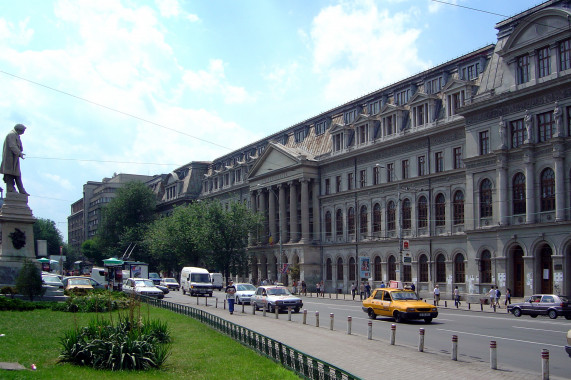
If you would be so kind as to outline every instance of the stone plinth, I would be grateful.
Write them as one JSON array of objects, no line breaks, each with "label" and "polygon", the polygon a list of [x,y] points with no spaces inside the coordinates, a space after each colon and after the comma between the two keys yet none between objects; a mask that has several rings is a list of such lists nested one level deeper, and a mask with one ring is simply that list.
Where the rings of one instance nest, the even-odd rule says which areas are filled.
[{"label": "stone plinth", "polygon": [[[21,194],[12,192],[8,192],[0,211],[0,287],[8,285],[13,285],[25,258],[35,259],[34,242],[33,225],[36,221],[28,204],[28,196]],[[23,242],[25,244],[20,247]]]}]

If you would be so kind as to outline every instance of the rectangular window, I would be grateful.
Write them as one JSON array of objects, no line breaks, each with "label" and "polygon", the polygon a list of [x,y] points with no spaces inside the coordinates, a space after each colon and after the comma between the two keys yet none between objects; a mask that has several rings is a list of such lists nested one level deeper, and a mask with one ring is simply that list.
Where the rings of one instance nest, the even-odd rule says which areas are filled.
[{"label": "rectangular window", "polygon": [[377,185],[380,184],[380,168],[379,166],[375,166],[373,169],[373,185]]},{"label": "rectangular window", "polygon": [[362,170],[359,172],[359,176],[360,188],[362,188],[366,187],[366,170]]},{"label": "rectangular window", "polygon": [[409,160],[403,160],[401,165],[401,177],[402,179],[406,179],[409,178]]},{"label": "rectangular window", "polygon": [[354,185],[354,176],[352,172],[349,172],[347,176],[347,188],[348,190],[352,190]]},{"label": "rectangular window", "polygon": [[242,178],[241,173],[241,169],[237,169],[235,172],[235,182],[241,182]]},{"label": "rectangular window", "polygon": [[336,133],[333,137],[333,151],[340,151],[344,148],[343,143],[343,134],[341,133],[337,134]]},{"label": "rectangular window", "polygon": [[458,148],[454,148],[453,152],[454,156],[454,169],[459,169],[463,167],[463,161],[462,148],[460,147],[456,147]]},{"label": "rectangular window", "polygon": [[542,142],[550,140],[552,138],[554,129],[553,126],[553,111],[537,115],[538,125],[538,142]]},{"label": "rectangular window", "polygon": [[406,90],[402,91],[395,94],[395,104],[398,105],[403,105],[407,103],[409,99],[410,92],[410,88]]},{"label": "rectangular window", "polygon": [[394,180],[394,165],[393,163],[389,163],[388,165],[387,163],[387,182],[393,182]]},{"label": "rectangular window", "polygon": [[529,56],[527,55],[522,55],[524,56],[517,57],[516,62],[517,67],[516,68],[516,73],[517,77],[516,80],[517,84],[527,83],[530,79],[530,69]]},{"label": "rectangular window", "polygon": [[538,76],[539,78],[544,77],[550,74],[550,61],[549,46],[548,48],[547,46],[542,48],[537,51],[538,67]]},{"label": "rectangular window", "polygon": [[466,79],[470,80],[474,78],[475,78],[474,67],[472,64],[470,67],[469,65],[467,69],[468,73],[468,78]]},{"label": "rectangular window", "polygon": [[479,133],[480,151],[480,155],[485,155],[489,153],[490,148],[489,135],[489,131],[484,131]]},{"label": "rectangular window", "polygon": [[443,152],[436,152],[435,155],[435,172],[443,172],[444,170],[444,159]]},{"label": "rectangular window", "polygon": [[442,77],[438,77],[433,79],[426,82],[426,87],[425,89],[427,94],[433,94],[437,93],[441,90],[442,86]]},{"label": "rectangular window", "polygon": [[325,180],[325,194],[327,195],[331,193],[330,179],[328,178],[326,179]]},{"label": "rectangular window", "polygon": [[426,174],[425,160],[425,156],[424,155],[418,157],[418,176],[422,176]]},{"label": "rectangular window", "polygon": [[378,114],[380,110],[380,101],[374,101],[376,102],[372,102],[369,106],[369,113],[372,115]]},{"label": "rectangular window", "polygon": [[559,45],[560,69],[561,71],[566,70],[571,68],[571,39],[569,39],[562,41]]},{"label": "rectangular window", "polygon": [[511,147],[516,148],[522,145],[526,139],[527,135],[526,134],[526,130],[524,126],[524,119],[519,119],[510,122],[511,140]]},{"label": "rectangular window", "polygon": [[385,134],[388,135],[392,135],[393,133],[393,117],[392,115],[384,118],[383,118],[385,130]]},{"label": "rectangular window", "polygon": [[363,125],[358,128],[359,138],[359,143],[361,144],[365,144],[368,140],[368,124],[364,124],[366,125]]},{"label": "rectangular window", "polygon": [[294,132],[295,140],[296,143],[299,143],[303,141],[305,137],[305,129],[299,129],[301,130],[297,130]]},{"label": "rectangular window", "polygon": [[466,91],[462,90],[460,91],[447,96],[448,102],[447,106],[448,110],[448,116],[452,116],[457,114],[457,109],[463,106],[464,106],[465,100],[465,92]]},{"label": "rectangular window", "polygon": [[315,133],[316,135],[320,135],[324,133],[326,130],[326,122],[324,121],[322,121],[315,124]]},{"label": "rectangular window", "polygon": [[345,112],[344,116],[344,120],[345,124],[348,124],[352,122],[356,119],[357,113],[356,109],[351,111]]},{"label": "rectangular window", "polygon": [[336,176],[336,193],[337,193],[341,192],[341,176]]}]

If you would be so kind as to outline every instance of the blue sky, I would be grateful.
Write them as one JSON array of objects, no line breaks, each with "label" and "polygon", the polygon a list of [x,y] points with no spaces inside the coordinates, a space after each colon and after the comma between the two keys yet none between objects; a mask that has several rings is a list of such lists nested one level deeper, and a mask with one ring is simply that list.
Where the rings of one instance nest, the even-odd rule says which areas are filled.
[{"label": "blue sky", "polygon": [[[71,203],[81,198],[83,184],[119,173],[154,174],[167,173],[187,162],[211,160],[324,111],[426,69],[497,41],[494,24],[542,2],[525,0],[443,0],[458,6],[427,0],[364,0],[360,1],[292,0],[195,1],[183,0],[57,0],[0,1],[0,133],[3,137],[18,122],[29,127],[22,137],[26,159],[21,163],[24,183],[30,195],[29,204],[35,216],[54,220],[65,238]],[[459,6],[477,8],[494,14],[474,11]]]}]

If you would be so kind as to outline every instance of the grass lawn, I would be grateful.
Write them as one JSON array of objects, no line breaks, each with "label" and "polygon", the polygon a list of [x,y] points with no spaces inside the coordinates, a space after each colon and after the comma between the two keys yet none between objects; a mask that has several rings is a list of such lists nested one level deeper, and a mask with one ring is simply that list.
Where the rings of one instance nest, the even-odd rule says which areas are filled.
[{"label": "grass lawn", "polygon": [[[0,334],[5,334],[0,340],[0,362],[17,362],[28,368],[34,363],[38,370],[10,371],[0,370],[0,379],[64,379],[68,380],[107,379],[242,379],[299,379],[296,375],[271,360],[261,356],[231,339],[190,318],[161,309],[142,304],[140,311],[144,318],[150,315],[150,319],[159,319],[168,323],[173,341],[171,347],[171,354],[163,368],[159,370],[141,371],[103,371],[66,364],[58,364],[57,361],[61,348],[59,341],[65,331],[75,326],[85,327],[89,320],[97,316],[93,313],[70,313],[41,310],[22,312],[0,311]],[[109,313],[99,315],[109,319]],[[117,313],[112,314],[116,321]]]}]

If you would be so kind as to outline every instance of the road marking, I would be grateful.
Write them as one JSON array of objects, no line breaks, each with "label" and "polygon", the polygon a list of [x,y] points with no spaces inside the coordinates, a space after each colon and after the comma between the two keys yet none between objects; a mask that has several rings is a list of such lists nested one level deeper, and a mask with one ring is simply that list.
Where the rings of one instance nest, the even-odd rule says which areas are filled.
[{"label": "road marking", "polygon": [[551,344],[547,343],[542,343],[538,342],[528,341],[516,339],[493,336],[480,334],[458,331],[443,329],[436,329],[438,330],[455,333],[460,334],[472,335],[477,336],[488,338],[499,339],[518,342],[523,343],[527,343],[540,345],[545,346],[550,346],[560,348],[564,348],[564,346]]},{"label": "road marking", "polygon": [[448,313],[444,313],[445,309],[439,309],[439,314],[444,314],[453,316],[457,317],[474,318],[482,318],[485,314],[485,318],[492,319],[505,320],[510,319],[514,321],[526,323],[534,323],[549,324],[566,326],[569,324],[562,320],[555,321],[551,320],[539,319],[531,319],[533,318],[525,319],[520,318],[518,319],[512,319],[516,317],[512,317],[510,313],[503,313],[498,315],[503,315],[506,317],[499,317],[489,316],[494,314],[484,312],[484,313],[478,311],[476,312],[471,312],[470,314]]},{"label": "road marking", "polygon": [[558,333],[564,333],[567,331],[546,330],[548,329],[529,328],[527,327],[511,326],[514,328],[523,329],[539,331],[553,332]]}]

